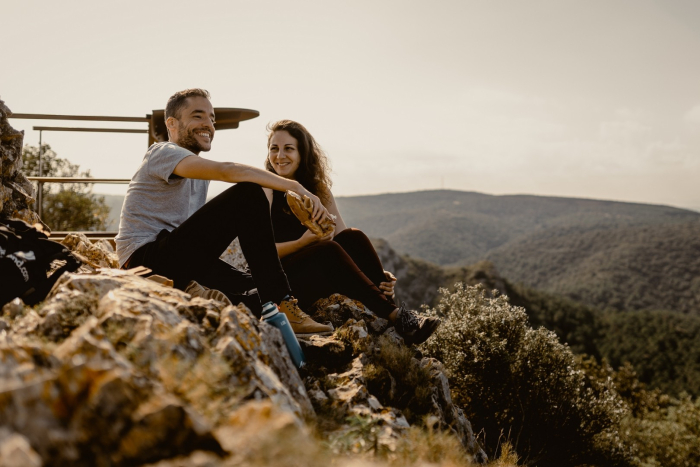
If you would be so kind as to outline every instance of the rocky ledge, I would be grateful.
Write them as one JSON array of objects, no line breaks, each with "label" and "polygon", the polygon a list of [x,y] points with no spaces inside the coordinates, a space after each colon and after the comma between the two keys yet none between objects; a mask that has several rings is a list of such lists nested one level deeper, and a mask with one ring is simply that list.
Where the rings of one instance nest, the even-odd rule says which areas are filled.
[{"label": "rocky ledge", "polygon": [[139,465],[158,461],[160,465],[238,465],[271,449],[269,441],[278,434],[298,446],[314,445],[311,439],[322,438],[334,453],[391,453],[412,425],[431,431],[452,433],[460,442],[467,456],[480,462],[485,458],[462,411],[452,404],[448,383],[441,364],[403,345],[394,329],[359,303],[337,295],[316,304],[315,314],[337,326],[335,335],[301,340],[310,365],[299,372],[293,366],[279,331],[255,318],[244,306],[228,306],[213,300],[194,298],[183,292],[125,271],[105,268],[89,273],[65,274],[42,304],[30,309],[18,299],[4,306],[0,323],[0,465]]}]

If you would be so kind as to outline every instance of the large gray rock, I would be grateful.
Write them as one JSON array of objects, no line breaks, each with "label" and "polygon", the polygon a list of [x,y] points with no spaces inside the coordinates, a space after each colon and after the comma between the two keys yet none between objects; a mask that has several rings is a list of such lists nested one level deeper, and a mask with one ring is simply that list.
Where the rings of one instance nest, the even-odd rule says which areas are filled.
[{"label": "large gray rock", "polygon": [[22,152],[24,132],[15,130],[6,119],[13,114],[1,99],[0,102],[0,216],[4,217],[20,219],[30,224],[42,223],[33,209],[35,200],[34,188],[21,171],[22,167]]},{"label": "large gray rock", "polygon": [[457,437],[468,452],[472,453],[476,463],[483,463],[487,462],[487,457],[476,441],[471,424],[460,408],[454,405],[451,396],[448,379],[443,366],[438,360],[431,358],[423,358],[420,362],[421,367],[428,369],[431,379],[431,417],[429,421],[431,429],[437,428],[450,431]]}]

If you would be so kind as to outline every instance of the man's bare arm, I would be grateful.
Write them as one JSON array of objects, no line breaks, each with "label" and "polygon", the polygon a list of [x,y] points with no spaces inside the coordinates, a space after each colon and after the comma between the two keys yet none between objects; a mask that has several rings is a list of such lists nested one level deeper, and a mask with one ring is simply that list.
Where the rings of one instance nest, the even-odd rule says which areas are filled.
[{"label": "man's bare arm", "polygon": [[257,168],[241,164],[230,162],[219,162],[210,160],[197,156],[189,156],[182,160],[175,168],[173,174],[186,178],[209,180],[217,180],[231,183],[246,182],[252,182],[271,189],[283,191],[291,190],[296,192],[299,188],[299,183],[293,180],[286,179],[270,172]]},{"label": "man's bare arm", "polygon": [[280,191],[292,190],[302,196],[307,196],[312,199],[314,206],[313,218],[318,221],[329,214],[318,198],[307,190],[297,181],[284,178],[268,171],[242,164],[230,162],[219,162],[210,160],[197,156],[188,156],[177,164],[173,172],[176,175],[185,178],[222,181],[231,183],[246,182],[252,182],[264,187]]}]

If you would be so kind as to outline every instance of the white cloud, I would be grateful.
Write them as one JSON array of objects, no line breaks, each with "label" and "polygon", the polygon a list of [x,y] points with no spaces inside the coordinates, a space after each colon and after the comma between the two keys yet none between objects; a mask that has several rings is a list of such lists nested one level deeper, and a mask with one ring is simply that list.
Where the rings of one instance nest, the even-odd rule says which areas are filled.
[{"label": "white cloud", "polygon": [[700,125],[700,104],[698,104],[687,112],[686,112],[684,116],[684,120],[689,123],[696,125]]}]

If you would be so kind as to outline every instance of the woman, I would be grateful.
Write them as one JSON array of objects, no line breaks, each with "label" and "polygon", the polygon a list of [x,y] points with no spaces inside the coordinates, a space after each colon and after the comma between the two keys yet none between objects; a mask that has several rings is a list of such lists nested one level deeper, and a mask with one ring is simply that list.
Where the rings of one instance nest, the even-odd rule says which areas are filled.
[{"label": "woman", "polygon": [[266,169],[283,177],[297,181],[320,199],[329,212],[335,216],[336,230],[324,237],[319,237],[302,225],[289,209],[283,192],[265,189],[271,208],[271,216],[278,254],[291,286],[303,309],[309,305],[336,292],[361,302],[378,315],[390,321],[409,345],[422,343],[432,334],[441,322],[436,318],[425,317],[403,307],[397,307],[394,301],[394,286],[397,279],[389,272],[384,270],[380,260],[367,236],[359,230],[346,227],[330,189],[331,183],[327,158],[310,133],[299,123],[289,120],[283,120],[268,126],[268,156],[265,163]]}]

